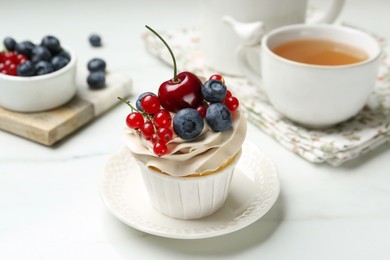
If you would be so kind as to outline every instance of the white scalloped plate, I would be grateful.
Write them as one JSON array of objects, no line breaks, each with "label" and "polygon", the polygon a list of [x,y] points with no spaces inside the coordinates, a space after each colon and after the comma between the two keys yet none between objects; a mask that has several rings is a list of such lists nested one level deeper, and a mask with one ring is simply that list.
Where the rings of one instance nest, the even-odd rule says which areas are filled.
[{"label": "white scalloped plate", "polygon": [[103,199],[108,209],[113,215],[126,224],[138,230],[158,236],[181,239],[198,239],[219,236],[239,230],[251,224],[262,217],[274,204],[279,194],[280,186],[274,163],[255,146],[246,142],[243,147],[243,154],[236,168],[231,185],[231,190],[223,207],[213,215],[204,218],[193,220],[181,220],[168,217],[156,211],[149,203],[148,195],[144,186],[141,174],[135,161],[126,148],[111,157],[107,163],[101,182],[100,190]]}]

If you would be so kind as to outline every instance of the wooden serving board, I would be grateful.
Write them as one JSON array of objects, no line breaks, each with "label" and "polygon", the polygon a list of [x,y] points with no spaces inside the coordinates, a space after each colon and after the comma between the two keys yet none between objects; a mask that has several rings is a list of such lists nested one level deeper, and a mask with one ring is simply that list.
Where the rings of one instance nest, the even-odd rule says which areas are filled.
[{"label": "wooden serving board", "polygon": [[[75,97],[63,106],[47,111],[42,112],[26,113],[15,112],[0,108],[0,129],[36,142],[49,146],[54,144],[75,131],[119,102],[116,97],[127,97],[131,94],[132,88],[132,82],[131,77],[123,73],[117,72],[108,72],[106,78],[106,88],[99,90],[90,90],[85,83],[86,76],[79,76],[77,80],[78,91]],[[85,75],[85,72],[80,74]]]}]

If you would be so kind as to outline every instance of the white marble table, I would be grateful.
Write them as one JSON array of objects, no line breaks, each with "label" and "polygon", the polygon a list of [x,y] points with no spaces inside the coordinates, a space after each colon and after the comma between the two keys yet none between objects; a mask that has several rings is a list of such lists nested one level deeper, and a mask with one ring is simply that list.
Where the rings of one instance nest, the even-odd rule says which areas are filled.
[{"label": "white marble table", "polygon": [[[114,108],[53,148],[49,148],[0,131],[0,259],[213,259],[390,259],[390,144],[385,144],[373,152],[337,168],[326,165],[314,165],[289,152],[255,127],[249,126],[248,138],[270,157],[277,165],[282,189],[280,196],[273,208],[261,220],[237,232],[219,237],[193,241],[162,238],[140,232],[121,223],[107,211],[99,195],[98,188],[104,165],[109,157],[121,148],[124,122],[128,109],[122,105]],[[54,34],[77,51],[81,63],[95,56],[105,57],[110,69],[124,69],[133,74],[136,95],[147,89],[157,89],[159,83],[171,77],[171,70],[145,52],[140,34],[144,32],[144,23],[161,30],[197,24],[199,2],[171,0],[165,1],[75,1],[30,1],[19,1],[2,1],[0,12],[1,38],[10,34],[19,40],[28,39],[36,40],[48,33]],[[390,2],[386,0],[349,0],[340,18],[390,38]],[[105,48],[93,49],[88,46],[87,37],[92,32],[99,32],[103,37]]]}]

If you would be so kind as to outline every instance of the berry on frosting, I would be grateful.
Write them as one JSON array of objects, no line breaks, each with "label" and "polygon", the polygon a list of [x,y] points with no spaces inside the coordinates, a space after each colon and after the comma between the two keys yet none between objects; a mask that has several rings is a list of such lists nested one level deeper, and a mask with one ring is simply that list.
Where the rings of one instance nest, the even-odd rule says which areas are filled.
[{"label": "berry on frosting", "polygon": [[170,126],[171,124],[172,119],[170,114],[167,110],[163,109],[154,114],[153,119],[153,121],[156,127],[159,128],[166,128]]},{"label": "berry on frosting", "polygon": [[174,116],[173,120],[173,124],[174,130],[177,135],[183,139],[192,139],[197,137],[202,131],[204,126],[204,122],[202,117],[201,116],[195,109],[191,108],[186,108],[181,110]]},{"label": "berry on frosting", "polygon": [[138,112],[133,112],[129,114],[126,119],[126,123],[129,128],[136,129],[140,129],[144,124],[144,119],[142,115]]},{"label": "berry on frosting", "polygon": [[209,102],[220,102],[224,100],[227,92],[227,88],[226,87],[221,81],[217,80],[207,80],[201,90],[202,94],[205,100]]},{"label": "berry on frosting", "polygon": [[136,101],[136,108],[141,111],[143,111],[142,105],[141,104],[141,100],[147,95],[153,95],[157,96],[154,93],[150,92],[145,92],[141,94]]},{"label": "berry on frosting", "polygon": [[153,114],[157,113],[160,109],[160,102],[158,97],[154,95],[146,95],[141,101],[141,105],[144,111],[149,114]]},{"label": "berry on frosting", "polygon": [[237,110],[239,106],[239,102],[237,98],[232,96],[231,96],[227,98],[226,98],[224,102],[224,103],[230,111],[233,111]]},{"label": "berry on frosting", "polygon": [[225,131],[231,127],[232,125],[232,118],[231,113],[228,108],[224,104],[220,103],[214,103],[209,106],[207,110],[206,117],[206,121],[212,130],[216,132],[221,132]]},{"label": "berry on frosting", "polygon": [[218,80],[222,82],[224,84],[225,84],[225,80],[224,79],[221,75],[217,74],[213,74],[215,75],[210,76],[209,80]]}]

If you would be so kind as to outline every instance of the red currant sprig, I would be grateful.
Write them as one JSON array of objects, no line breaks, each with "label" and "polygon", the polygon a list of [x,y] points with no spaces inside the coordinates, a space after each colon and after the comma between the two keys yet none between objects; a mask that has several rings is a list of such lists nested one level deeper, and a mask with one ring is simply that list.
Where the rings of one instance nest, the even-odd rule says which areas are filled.
[{"label": "red currant sprig", "polygon": [[[157,97],[152,95],[146,95],[141,101],[143,111],[140,111],[129,102],[119,97],[117,98],[127,105],[132,109],[132,113],[129,114],[126,119],[126,123],[128,127],[139,131],[145,140],[150,140],[153,144],[153,150],[156,155],[160,156],[164,155],[168,153],[167,143],[171,140],[173,135],[170,129],[172,119],[170,113],[164,109],[160,109],[160,105],[159,101]],[[150,114],[154,114],[153,116]]]}]

